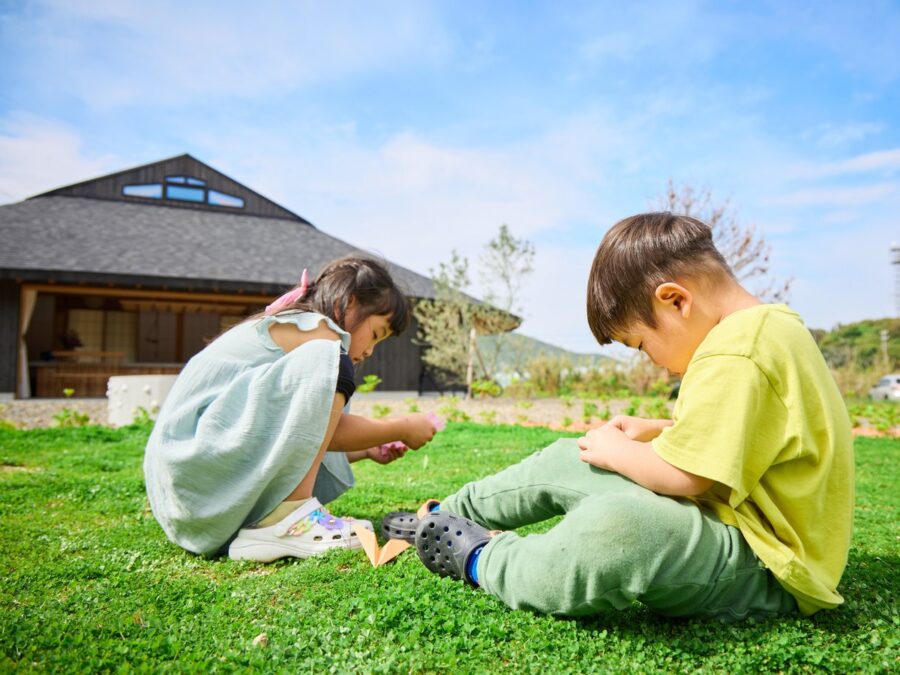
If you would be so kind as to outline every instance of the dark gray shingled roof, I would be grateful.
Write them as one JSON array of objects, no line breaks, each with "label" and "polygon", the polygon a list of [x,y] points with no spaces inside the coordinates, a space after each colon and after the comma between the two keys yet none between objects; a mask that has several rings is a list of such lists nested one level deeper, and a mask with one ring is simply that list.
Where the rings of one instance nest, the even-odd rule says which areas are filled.
[{"label": "dark gray shingled roof", "polygon": [[[294,220],[81,197],[48,195],[35,197],[22,202],[0,206],[0,274],[30,279],[47,279],[49,271],[57,281],[82,280],[116,283],[115,277],[141,278],[146,285],[165,285],[170,288],[237,290],[273,294],[296,283],[304,266],[314,275],[328,262],[343,255],[365,251],[329,235],[299,219]],[[426,277],[388,261],[392,275],[411,297],[433,297],[432,281]]]},{"label": "dark gray shingled roof", "polygon": [[[314,275],[334,258],[365,251],[320,231],[306,220],[186,153],[53,190],[21,202],[0,207],[0,278],[16,277],[24,280],[147,286],[199,291],[206,290],[276,294],[296,283],[304,266]],[[162,185],[186,180],[176,176],[191,176],[204,198],[198,203],[167,198],[128,195],[126,186],[153,184],[160,191]],[[431,279],[389,262],[391,274],[411,297],[431,298],[434,294]],[[242,200],[239,208],[217,205],[206,199],[206,190],[219,191]]]}]

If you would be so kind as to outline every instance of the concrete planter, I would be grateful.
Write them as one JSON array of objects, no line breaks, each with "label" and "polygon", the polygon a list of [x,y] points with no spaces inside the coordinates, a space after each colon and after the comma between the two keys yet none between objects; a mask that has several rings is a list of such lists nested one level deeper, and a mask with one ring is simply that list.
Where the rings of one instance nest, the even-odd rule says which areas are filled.
[{"label": "concrete planter", "polygon": [[117,376],[109,378],[107,390],[108,408],[108,425],[115,427],[131,424],[137,416],[141,414],[142,409],[155,418],[158,412],[176,379],[178,375],[132,375],[130,376]]}]

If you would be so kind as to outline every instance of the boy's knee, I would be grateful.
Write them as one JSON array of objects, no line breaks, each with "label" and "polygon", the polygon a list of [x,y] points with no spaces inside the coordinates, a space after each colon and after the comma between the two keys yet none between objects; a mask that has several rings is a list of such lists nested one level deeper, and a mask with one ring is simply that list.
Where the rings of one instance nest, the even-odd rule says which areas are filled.
[{"label": "boy's knee", "polygon": [[577,511],[569,514],[568,518],[572,518],[574,533],[577,538],[603,548],[604,553],[610,564],[628,565],[644,557],[649,549],[654,548],[659,542],[659,537],[666,537],[663,526],[667,519],[668,498],[649,493],[645,494],[637,491],[600,496],[585,497]]},{"label": "boy's knee", "polygon": [[548,462],[556,466],[567,463],[575,465],[582,465],[580,458],[580,449],[577,444],[577,439],[573,438],[561,438],[538,452],[534,457],[542,462]]}]

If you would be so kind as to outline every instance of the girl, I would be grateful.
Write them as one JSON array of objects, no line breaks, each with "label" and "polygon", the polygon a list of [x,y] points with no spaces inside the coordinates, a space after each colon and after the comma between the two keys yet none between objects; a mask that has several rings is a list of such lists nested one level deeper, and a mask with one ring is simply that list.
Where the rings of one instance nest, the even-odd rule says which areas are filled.
[{"label": "girl", "polygon": [[384,463],[403,455],[403,449],[385,457],[377,446],[397,439],[414,450],[430,441],[435,430],[428,418],[421,414],[387,420],[373,420],[341,413],[354,390],[353,370],[385,337],[402,334],[409,322],[408,302],[383,265],[371,259],[351,256],[334,261],[323,269],[314,283],[302,283],[257,315],[221,335],[187,363],[165,401],[147,445],[144,466],[148,496],[153,513],[170,540],[189,551],[210,556],[222,553],[228,545],[231,558],[268,561],[287,556],[304,558],[337,547],[359,547],[355,527],[371,527],[370,522],[334,517],[322,506],[354,484],[348,462],[368,457]]}]

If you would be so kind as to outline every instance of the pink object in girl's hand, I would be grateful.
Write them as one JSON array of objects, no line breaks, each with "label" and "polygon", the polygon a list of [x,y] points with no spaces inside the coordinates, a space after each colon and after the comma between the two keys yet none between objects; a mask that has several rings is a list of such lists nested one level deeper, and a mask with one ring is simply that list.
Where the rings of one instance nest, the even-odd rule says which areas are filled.
[{"label": "pink object in girl's hand", "polygon": [[[379,445],[379,451],[382,458],[386,460],[391,450],[408,450],[408,447],[401,441],[395,441]],[[426,416],[431,423],[436,433],[445,429],[447,423],[439,417],[433,412],[429,411]]]},{"label": "pink object in girl's hand", "polygon": [[427,417],[432,424],[436,433],[444,430],[446,426],[446,422],[435,414],[436,413],[430,411],[426,413]]},{"label": "pink object in girl's hand", "polygon": [[379,452],[382,459],[386,461],[389,457],[389,453],[393,450],[408,450],[408,448],[402,441],[395,441],[386,443],[379,446]]}]

